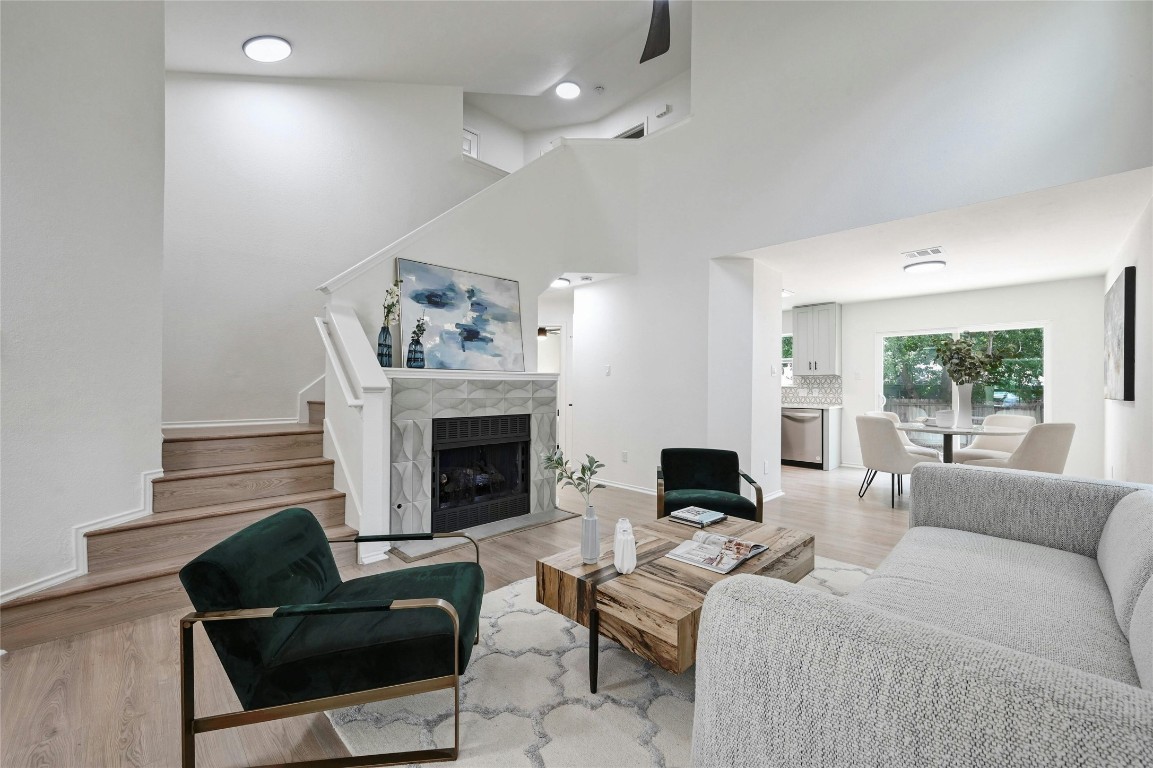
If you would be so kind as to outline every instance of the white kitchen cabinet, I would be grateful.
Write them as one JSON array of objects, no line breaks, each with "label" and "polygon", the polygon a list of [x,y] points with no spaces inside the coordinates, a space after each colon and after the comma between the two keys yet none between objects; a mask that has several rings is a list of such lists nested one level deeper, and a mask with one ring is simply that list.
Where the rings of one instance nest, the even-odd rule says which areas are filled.
[{"label": "white kitchen cabinet", "polygon": [[793,312],[793,376],[840,374],[840,305],[833,303],[794,307]]}]

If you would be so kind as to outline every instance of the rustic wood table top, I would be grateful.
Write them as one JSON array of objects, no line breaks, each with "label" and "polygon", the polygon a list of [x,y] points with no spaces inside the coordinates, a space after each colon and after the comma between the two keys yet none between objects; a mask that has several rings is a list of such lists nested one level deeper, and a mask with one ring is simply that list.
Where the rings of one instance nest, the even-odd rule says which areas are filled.
[{"label": "rustic wood table top", "polygon": [[796,582],[812,571],[814,560],[814,535],[801,531],[732,518],[706,528],[707,532],[732,536],[767,545],[768,549],[725,575],[663,556],[699,530],[665,518],[633,527],[637,546],[637,570],[627,575],[619,575],[613,564],[612,537],[601,537],[602,555],[597,564],[584,564],[578,547],[537,561],[537,601],[587,628],[593,620],[599,634],[616,641],[634,653],[674,673],[682,673],[695,662],[697,628],[705,594],[715,583],[735,574],[756,574]]}]

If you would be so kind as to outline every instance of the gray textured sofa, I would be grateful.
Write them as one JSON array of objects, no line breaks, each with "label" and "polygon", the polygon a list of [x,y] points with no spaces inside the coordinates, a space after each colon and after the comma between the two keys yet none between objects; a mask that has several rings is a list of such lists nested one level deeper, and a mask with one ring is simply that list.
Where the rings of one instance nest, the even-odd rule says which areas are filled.
[{"label": "gray textured sofa", "polygon": [[717,584],[705,600],[699,633],[693,760],[694,766],[822,766],[1153,766],[1153,492],[1149,487],[1019,471],[925,464],[914,469],[910,529],[881,565],[850,597],[841,598],[770,578],[740,575]]}]

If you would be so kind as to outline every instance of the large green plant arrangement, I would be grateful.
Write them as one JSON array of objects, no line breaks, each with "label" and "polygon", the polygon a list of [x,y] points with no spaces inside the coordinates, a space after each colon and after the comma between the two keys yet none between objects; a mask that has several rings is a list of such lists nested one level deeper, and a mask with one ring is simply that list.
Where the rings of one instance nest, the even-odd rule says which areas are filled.
[{"label": "large green plant arrangement", "polygon": [[1001,352],[991,349],[985,351],[977,350],[972,340],[964,338],[942,340],[936,346],[936,361],[943,366],[950,379],[959,386],[970,384],[983,384],[990,381],[1001,366],[1005,356]]},{"label": "large green plant arrangement", "polygon": [[558,448],[555,452],[542,454],[541,459],[542,468],[546,471],[555,472],[562,481],[562,487],[573,487],[582,495],[586,507],[590,506],[590,500],[593,490],[607,487],[593,482],[597,471],[606,466],[590,455],[586,455],[587,462],[581,463],[578,470],[574,471],[569,462],[563,455],[563,451]]}]

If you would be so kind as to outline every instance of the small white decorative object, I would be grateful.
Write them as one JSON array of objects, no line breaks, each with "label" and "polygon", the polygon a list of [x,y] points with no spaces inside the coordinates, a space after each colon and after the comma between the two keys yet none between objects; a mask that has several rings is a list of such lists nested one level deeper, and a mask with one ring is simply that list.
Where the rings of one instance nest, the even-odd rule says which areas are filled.
[{"label": "small white decorative object", "polygon": [[954,411],[950,409],[943,409],[935,413],[935,422],[938,427],[954,427],[955,416]]},{"label": "small white decorative object", "polygon": [[616,524],[614,543],[614,564],[617,571],[621,574],[627,574],[633,572],[637,565],[636,543],[631,523],[627,518],[620,518]]},{"label": "small white decorative object", "polygon": [[968,428],[972,426],[972,403],[971,405],[973,384],[969,383],[957,385],[957,405],[955,426],[959,428]]}]

